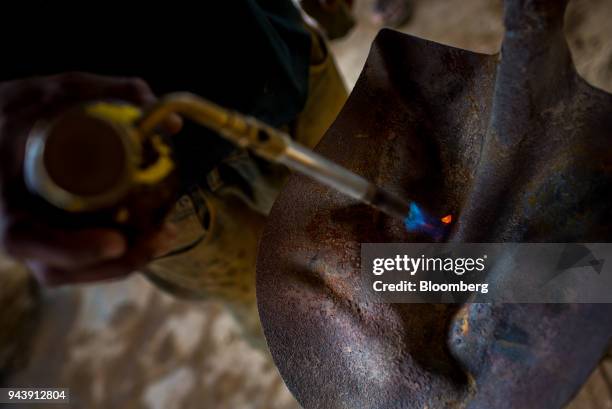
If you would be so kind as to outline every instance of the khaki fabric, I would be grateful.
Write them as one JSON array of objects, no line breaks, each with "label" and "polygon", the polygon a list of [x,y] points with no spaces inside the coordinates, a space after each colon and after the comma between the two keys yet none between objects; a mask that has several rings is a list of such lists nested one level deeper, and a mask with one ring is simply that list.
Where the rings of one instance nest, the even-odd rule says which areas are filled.
[{"label": "khaki fabric", "polygon": [[[255,270],[258,242],[264,227],[265,218],[289,172],[286,168],[265,162],[244,151],[237,151],[210,173],[205,184],[196,188],[180,199],[170,217],[180,230],[175,250],[150,264],[144,272],[154,283],[176,295],[190,298],[222,300],[241,321],[247,333],[256,342],[263,341],[256,311],[255,288]],[[303,111],[294,123],[287,125],[286,130],[299,142],[309,147],[314,147],[337,116],[347,97],[347,92],[331,55],[328,51],[323,38],[312,29],[313,41],[309,79],[309,95]]]}]

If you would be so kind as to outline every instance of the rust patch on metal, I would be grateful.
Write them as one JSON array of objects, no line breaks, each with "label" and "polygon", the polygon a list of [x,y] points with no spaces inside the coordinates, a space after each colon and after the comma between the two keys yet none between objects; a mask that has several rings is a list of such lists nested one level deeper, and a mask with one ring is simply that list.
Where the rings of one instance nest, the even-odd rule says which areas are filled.
[{"label": "rust patch on metal", "polygon": [[[502,56],[477,54],[387,30],[378,35],[359,80],[343,110],[316,150],[395,193],[413,198],[436,214],[455,216],[448,240],[460,242],[586,242],[609,241],[612,235],[612,183],[610,137],[612,126],[612,96],[587,84],[574,70],[563,32],[564,1],[549,0],[505,0],[505,36]],[[410,408],[561,408],[582,384],[604,351],[612,333],[612,305],[453,305],[365,304],[357,302],[360,242],[428,241],[427,237],[408,235],[401,224],[302,177],[292,176],[275,205],[262,240],[258,263],[257,289],[260,314],[271,352],[288,386],[305,408]]]}]

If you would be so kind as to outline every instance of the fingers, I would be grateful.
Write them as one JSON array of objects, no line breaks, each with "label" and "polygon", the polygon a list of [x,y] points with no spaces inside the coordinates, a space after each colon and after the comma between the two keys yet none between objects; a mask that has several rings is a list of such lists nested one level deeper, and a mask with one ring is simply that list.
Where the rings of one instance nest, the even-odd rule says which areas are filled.
[{"label": "fingers", "polygon": [[69,72],[46,77],[35,77],[12,81],[0,84],[0,93],[2,97],[0,104],[2,115],[17,114],[24,116],[38,115],[44,112],[48,114],[78,102],[99,99],[123,100],[141,106],[146,106],[154,103],[156,99],[150,87],[144,80],[137,78],[112,77],[78,72]]},{"label": "fingers", "polygon": [[176,230],[168,224],[158,231],[140,240],[118,257],[102,261],[84,268],[74,269],[67,269],[43,263],[38,260],[27,263],[38,280],[42,283],[51,286],[70,284],[86,283],[119,278],[125,276],[147,264],[155,255],[166,252],[176,236]]},{"label": "fingers", "polygon": [[[156,103],[157,99],[147,82],[140,78],[134,77],[125,78],[121,77],[112,77],[80,72],[69,72],[42,79],[52,89],[48,90],[51,95],[46,102],[46,106],[63,106],[82,101],[108,99],[129,102],[146,109]],[[182,128],[183,121],[179,115],[171,114],[162,125],[162,130],[170,134],[177,134]]]},{"label": "fingers", "polygon": [[133,103],[140,106],[150,105],[155,102],[156,98],[153,92],[147,83],[143,80],[139,78],[131,78],[111,77],[79,72],[70,72],[51,77],[49,82],[62,91],[56,94],[64,101],[55,101],[55,103],[63,102],[66,103],[85,100],[100,99],[118,99]]},{"label": "fingers", "polygon": [[175,114],[170,114],[166,119],[162,125],[162,130],[166,133],[170,135],[174,135],[180,132],[183,126],[183,120],[179,115]]},{"label": "fingers", "polygon": [[[72,105],[83,101],[100,100],[115,100],[128,102],[145,109],[154,105],[157,99],[150,87],[145,81],[139,78],[133,78],[111,77],[79,72],[70,72],[47,77],[38,77],[0,83],[0,116],[8,115],[13,119],[8,128],[3,129],[3,133],[19,133],[19,129],[10,129],[23,127],[25,121],[26,128],[31,126],[32,118],[37,119],[44,116],[52,116]],[[179,115],[171,114],[162,125],[162,131],[171,134],[176,134],[182,129],[183,121]]]},{"label": "fingers", "polygon": [[[117,99],[132,103],[146,109],[156,103],[157,99],[147,82],[142,79],[135,77],[131,78],[111,77],[79,72],[73,72],[69,73],[64,73],[51,78],[51,84],[63,91],[57,93],[59,98],[63,98],[63,101],[54,100],[54,104],[59,102],[66,103],[75,102],[74,98],[76,97],[76,101],[82,100],[103,99]],[[163,130],[171,134],[177,133],[181,130],[183,122],[179,115],[171,114],[163,124]]]},{"label": "fingers", "polygon": [[[134,104],[145,109],[154,105],[157,99],[152,90],[144,80],[137,78],[112,77],[80,72],[69,72],[46,77],[36,77],[0,83],[0,116],[11,116],[13,128],[25,127],[31,126],[32,118],[39,118],[45,116],[51,116],[70,106],[83,101],[100,100],[119,100]],[[177,134],[182,128],[183,121],[179,115],[171,114],[162,125],[162,131],[171,134]],[[19,133],[19,129],[12,129],[8,127],[2,133]]]},{"label": "fingers", "polygon": [[[149,85],[141,79],[109,77],[75,72],[46,77],[30,78],[0,83],[0,245],[4,245],[9,254],[28,263],[42,282],[57,283],[84,282],[117,277],[124,275],[148,262],[154,255],[167,252],[167,247],[172,235],[167,228],[153,234],[133,245],[129,245],[123,235],[118,231],[106,229],[66,230],[53,229],[30,214],[21,217],[17,215],[28,196],[21,176],[25,142],[28,131],[36,120],[53,115],[79,102],[93,100],[122,100],[146,109],[157,101]],[[176,134],[182,127],[182,119],[176,115],[168,118],[162,128],[167,132]]]},{"label": "fingers", "polygon": [[120,257],[127,251],[127,244],[124,236],[115,230],[105,229],[96,229],[73,231],[56,230],[24,223],[15,223],[7,228],[4,246],[8,254],[18,259],[25,260],[35,260],[42,265],[64,269],[69,271],[76,270],[104,261]]}]

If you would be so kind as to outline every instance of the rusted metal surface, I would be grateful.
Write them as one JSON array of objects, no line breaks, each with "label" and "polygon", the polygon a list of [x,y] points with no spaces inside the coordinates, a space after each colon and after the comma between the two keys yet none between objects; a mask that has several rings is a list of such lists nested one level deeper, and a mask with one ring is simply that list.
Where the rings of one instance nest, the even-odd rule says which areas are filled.
[{"label": "rusted metal surface", "polygon": [[[413,198],[438,214],[450,213],[459,216],[448,241],[479,242],[521,241],[525,242],[610,241],[612,233],[612,96],[587,84],[574,70],[562,28],[565,2],[553,0],[507,0],[505,4],[505,35],[501,55],[475,54],[384,29],[377,38],[360,78],[343,111],[316,150],[396,193]],[[357,302],[360,242],[427,241],[426,237],[409,236],[399,223],[305,178],[293,176],[276,203],[261,244],[257,280],[260,315],[272,354],[286,383],[305,408],[475,408],[560,408],[570,399],[594,368],[612,335],[612,305],[453,305],[365,304]]]}]

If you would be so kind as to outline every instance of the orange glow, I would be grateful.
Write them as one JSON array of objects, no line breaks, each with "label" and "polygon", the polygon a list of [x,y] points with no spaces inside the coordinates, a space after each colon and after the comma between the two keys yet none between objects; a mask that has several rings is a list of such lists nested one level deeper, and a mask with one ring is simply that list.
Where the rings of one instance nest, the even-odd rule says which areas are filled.
[{"label": "orange glow", "polygon": [[450,224],[452,221],[452,214],[451,216],[450,214],[445,216],[440,219],[444,224]]}]

